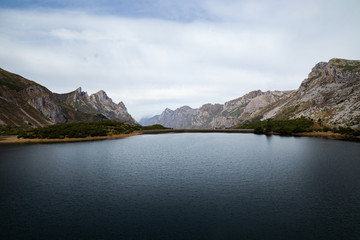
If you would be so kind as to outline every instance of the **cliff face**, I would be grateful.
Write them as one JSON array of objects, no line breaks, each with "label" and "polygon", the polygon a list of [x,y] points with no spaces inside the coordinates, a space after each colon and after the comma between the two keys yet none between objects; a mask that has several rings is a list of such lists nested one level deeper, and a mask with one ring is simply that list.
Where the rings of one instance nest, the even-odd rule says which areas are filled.
[{"label": "cliff face", "polygon": [[57,123],[64,123],[68,120],[64,113],[62,109],[58,104],[56,99],[55,99],[53,94],[47,89],[43,87],[35,85],[33,85],[29,87],[25,89],[25,90],[27,94],[27,103],[35,109],[39,111],[44,117],[52,122]]},{"label": "cliff face", "polygon": [[263,92],[259,90],[251,92],[239,98],[229,101],[224,104],[207,104],[198,109],[191,109],[190,107],[180,108],[174,111],[167,109],[160,115],[140,121],[143,124],[161,124],[167,127],[178,128],[227,128],[248,121],[263,120],[271,118],[280,119],[297,118],[302,116],[312,118],[334,126],[343,125],[359,127],[360,119],[360,61],[355,61],[340,59],[333,59],[328,62],[322,62],[317,64],[312,70],[308,76],[301,84],[298,90],[288,91],[271,91]]},{"label": "cliff face", "polygon": [[107,118],[112,120],[124,122],[132,124],[137,124],[136,122],[128,112],[123,102],[117,104],[112,101],[103,90],[89,96],[87,93],[82,91],[80,87],[74,91],[69,93],[63,94],[56,94],[58,98],[67,104],[75,109],[76,111],[91,114],[101,114]]},{"label": "cliff face", "polygon": [[0,124],[21,127],[32,127],[43,126],[55,123],[63,123],[67,121],[67,118],[53,93],[44,87],[32,81],[30,81],[22,77],[8,72],[0,68]]},{"label": "cliff face", "polygon": [[[222,104],[206,104],[196,109],[186,106],[173,110],[167,109],[162,113],[149,119],[143,119],[140,123],[144,125],[161,124],[167,127],[176,128],[228,128],[246,121],[264,120],[271,118],[280,119],[297,118],[302,116],[309,117],[315,120],[320,120],[324,123],[335,126],[343,125],[355,127],[360,127],[360,61],[356,61],[341,59],[332,59],[328,62],[318,62],[297,90],[289,91],[271,91],[263,92],[259,90],[253,91],[241,97]],[[82,92],[80,88],[73,92],[65,94],[54,94],[46,88],[34,82],[0,68],[0,125],[6,125],[22,127],[34,127],[52,124],[79,121],[91,121],[105,119],[110,119],[135,124],[136,122],[131,116],[122,102],[116,105],[103,90],[89,96],[86,92]]]},{"label": "cliff face", "polygon": [[101,91],[98,92],[94,94],[90,95],[90,102],[91,106],[108,118],[113,120],[125,122],[131,124],[137,124],[137,123],[133,117],[129,114],[123,102],[119,102],[118,104],[114,103],[111,98],[109,98],[105,92],[101,90]]},{"label": "cliff face", "polygon": [[6,125],[20,127],[38,127],[52,124],[81,121],[95,121],[105,119],[110,119],[129,123],[136,124],[135,120],[128,114],[125,106],[122,102],[118,104],[113,103],[111,99],[107,97],[106,93],[102,91],[92,95],[90,97],[79,89],[73,92],[66,94],[55,94],[46,88],[32,81],[26,79],[18,75],[0,69],[0,125]]},{"label": "cliff face", "polygon": [[322,62],[317,64],[311,71],[308,76],[301,84],[298,90],[292,94],[289,98],[278,102],[269,108],[262,112],[264,119],[273,118],[281,119],[286,118],[295,118],[303,116],[316,120],[320,119],[321,121],[330,125],[344,125],[356,127],[359,123],[360,119],[360,61],[355,61],[340,59],[332,59],[328,62]]}]

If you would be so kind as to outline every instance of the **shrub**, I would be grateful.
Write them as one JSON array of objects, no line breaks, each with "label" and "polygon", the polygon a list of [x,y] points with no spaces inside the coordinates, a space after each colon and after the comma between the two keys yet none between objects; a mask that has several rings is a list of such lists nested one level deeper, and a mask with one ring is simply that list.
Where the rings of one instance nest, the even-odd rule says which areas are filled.
[{"label": "shrub", "polygon": [[246,124],[235,127],[237,128],[254,129],[254,132],[259,134],[263,133],[276,132],[282,135],[290,135],[294,133],[304,132],[311,131],[314,129],[314,121],[310,119],[302,117],[302,118],[286,120],[277,120],[269,119],[265,121],[260,121]]},{"label": "shrub", "polygon": [[255,128],[254,131],[255,134],[264,134],[265,132],[264,128],[261,126],[259,126]]},{"label": "shrub", "polygon": [[122,133],[129,134],[136,130],[140,130],[142,129],[146,130],[155,129],[167,129],[159,124],[151,126],[144,127],[140,126],[135,126],[120,122],[108,120],[102,120],[104,121],[88,122],[82,122],[62,124],[53,125],[45,127],[38,128],[26,130],[18,131],[18,138],[66,138],[64,137],[73,138],[84,138],[89,136],[93,137],[98,136],[106,136],[112,134],[120,134]]}]

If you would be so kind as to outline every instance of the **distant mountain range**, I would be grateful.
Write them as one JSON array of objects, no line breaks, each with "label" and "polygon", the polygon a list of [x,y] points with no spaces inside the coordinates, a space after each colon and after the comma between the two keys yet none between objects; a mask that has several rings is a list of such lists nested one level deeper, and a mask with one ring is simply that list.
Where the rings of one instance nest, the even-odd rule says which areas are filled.
[{"label": "distant mountain range", "polygon": [[[285,91],[270,91],[264,92],[257,90],[223,104],[206,104],[196,110],[185,105],[175,110],[166,109],[159,115],[141,120],[139,124],[146,125],[160,124],[167,127],[176,128],[229,128],[239,124],[253,121],[269,119],[289,119],[304,116],[332,126],[343,126],[360,127],[360,61],[340,59],[332,59],[328,62],[319,62],[313,69],[297,90]],[[23,127],[37,127],[60,123],[87,121],[94,121],[108,119],[134,124],[138,124],[128,112],[123,102],[115,104],[103,90],[89,96],[79,88],[72,92],[63,94],[53,93],[45,87],[15,74],[6,71],[0,68],[0,125]]]},{"label": "distant mountain range", "polygon": [[176,128],[228,128],[245,122],[269,119],[269,118],[278,119],[298,118],[302,116],[311,118],[329,125],[336,126],[343,125],[355,127],[359,127],[360,119],[360,61],[340,59],[332,59],[328,62],[319,62],[313,69],[297,90],[285,91],[271,91],[263,92],[259,90],[250,92],[239,98],[227,102],[223,104],[206,104],[196,110],[185,105],[175,110],[165,109],[162,113],[151,118],[142,119],[139,123],[143,125],[161,124],[167,127]]},{"label": "distant mountain range", "polygon": [[0,68],[0,125],[6,125],[20,127],[38,127],[61,123],[85,121],[94,121],[108,119],[125,122],[132,124],[137,124],[136,122],[128,112],[125,106],[122,102],[116,104],[108,97],[103,90],[89,96],[86,92],[82,92],[80,88],[72,92],[64,94],[59,94],[53,93],[45,87],[20,76],[6,71]]}]

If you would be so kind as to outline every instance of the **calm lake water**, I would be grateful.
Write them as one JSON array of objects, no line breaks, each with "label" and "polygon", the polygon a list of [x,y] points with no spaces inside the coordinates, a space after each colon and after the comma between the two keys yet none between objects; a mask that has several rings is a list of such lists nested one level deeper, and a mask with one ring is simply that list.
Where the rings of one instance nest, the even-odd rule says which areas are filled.
[{"label": "calm lake water", "polygon": [[228,239],[360,239],[360,143],[321,139],[255,135],[251,134],[197,133],[182,134],[144,135],[115,140],[77,143],[21,145],[0,145],[0,239]]}]

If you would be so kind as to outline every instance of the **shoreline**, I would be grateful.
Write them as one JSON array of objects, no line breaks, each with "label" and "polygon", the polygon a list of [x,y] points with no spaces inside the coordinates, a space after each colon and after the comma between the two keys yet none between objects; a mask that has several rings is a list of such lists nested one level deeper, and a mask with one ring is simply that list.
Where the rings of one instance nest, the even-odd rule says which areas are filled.
[{"label": "shoreline", "polygon": [[[0,144],[15,144],[38,143],[60,143],[81,142],[103,140],[112,139],[116,139],[128,137],[145,134],[155,134],[194,133],[209,133],[213,132],[232,133],[254,133],[252,129],[243,129],[233,130],[228,129],[224,130],[202,129],[169,129],[165,130],[148,130],[136,131],[129,134],[118,134],[114,135],[102,136],[79,138],[50,139],[41,139],[37,138],[35,139],[31,139],[17,138],[17,136],[0,136]],[[335,140],[347,140],[360,141],[360,136],[352,136],[338,133],[330,132],[300,132],[289,136],[312,137],[318,137]],[[273,133],[261,134],[262,135],[281,135],[273,131]]]},{"label": "shoreline", "polygon": [[158,134],[177,133],[254,133],[254,130],[252,129],[162,129],[158,130],[141,130],[137,132],[140,132],[142,134]]},{"label": "shoreline", "polygon": [[32,143],[61,143],[78,142],[95,141],[99,140],[116,139],[134,136],[142,134],[138,132],[132,132],[134,133],[126,134],[120,134],[104,136],[89,137],[81,138],[74,138],[54,139],[38,139],[40,138],[31,139],[17,138],[17,136],[0,136],[0,144],[12,144],[17,143],[21,144]]},{"label": "shoreline", "polygon": [[43,138],[45,139],[38,138],[30,139],[18,138],[14,135],[8,136],[0,136],[0,144],[15,144],[38,143],[61,143],[78,142],[95,141],[100,140],[115,139],[145,134],[156,134],[179,133],[207,133],[211,132],[232,133],[253,133],[253,129],[164,129],[160,130],[140,130],[127,134],[122,134],[103,136],[90,137],[80,138],[71,138],[57,139],[53,139]]},{"label": "shoreline", "polygon": [[303,132],[299,133],[293,134],[293,136],[300,136],[315,137],[319,137],[331,139],[340,140],[355,140],[360,141],[360,136],[355,136],[343,134],[331,132]]}]

